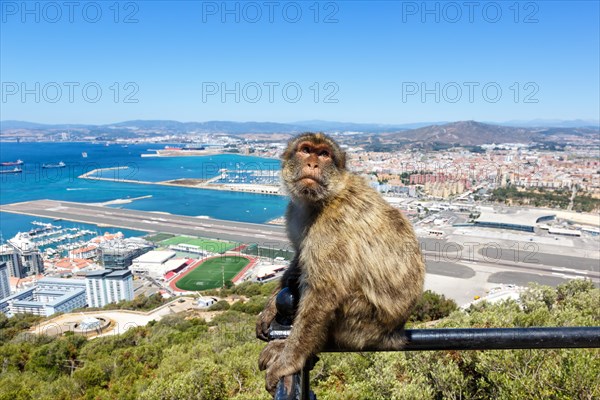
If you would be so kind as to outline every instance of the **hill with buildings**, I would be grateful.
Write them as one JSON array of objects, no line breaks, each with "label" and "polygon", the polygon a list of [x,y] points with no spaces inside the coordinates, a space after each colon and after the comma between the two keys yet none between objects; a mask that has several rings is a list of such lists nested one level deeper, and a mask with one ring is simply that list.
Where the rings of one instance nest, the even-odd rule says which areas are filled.
[{"label": "hill with buildings", "polygon": [[472,121],[460,121],[439,125],[434,125],[388,134],[380,134],[381,142],[394,142],[407,141],[415,143],[432,144],[439,143],[455,145],[464,145],[471,146],[496,143],[521,143],[542,142],[563,137],[577,136],[581,137],[598,135],[598,130],[590,127],[582,127],[578,128],[572,127],[522,127],[504,126]]},{"label": "hill with buildings", "polygon": [[287,136],[307,131],[324,131],[328,133],[341,133],[364,139],[370,142],[374,141],[394,145],[417,144],[429,146],[439,144],[469,146],[496,143],[523,143],[565,140],[572,138],[597,136],[599,132],[598,127],[585,125],[575,127],[557,122],[555,126],[541,127],[537,126],[519,127],[472,121],[463,121],[444,123],[389,124],[355,123],[316,120],[291,123],[216,121],[194,122],[183,122],[168,120],[136,120],[100,125],[70,124],[43,124],[8,120],[0,122],[0,140],[44,141],[51,140],[86,140],[149,139],[159,136],[176,136],[182,138],[202,134],[215,134],[235,136],[252,134],[273,135],[283,134]]}]

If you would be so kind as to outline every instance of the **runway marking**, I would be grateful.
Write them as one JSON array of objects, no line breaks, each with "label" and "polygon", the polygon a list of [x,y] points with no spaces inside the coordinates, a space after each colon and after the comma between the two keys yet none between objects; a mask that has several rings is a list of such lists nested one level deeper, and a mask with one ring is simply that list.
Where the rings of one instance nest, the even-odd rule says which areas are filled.
[{"label": "runway marking", "polygon": [[563,267],[553,267],[552,270],[555,271],[560,271],[572,273],[577,274],[588,275],[588,272],[587,272],[583,270],[577,270],[569,268]]},{"label": "runway marking", "polygon": [[567,279],[579,279],[577,280],[585,279],[584,277],[580,276],[570,275],[562,273],[552,272],[552,275]]}]

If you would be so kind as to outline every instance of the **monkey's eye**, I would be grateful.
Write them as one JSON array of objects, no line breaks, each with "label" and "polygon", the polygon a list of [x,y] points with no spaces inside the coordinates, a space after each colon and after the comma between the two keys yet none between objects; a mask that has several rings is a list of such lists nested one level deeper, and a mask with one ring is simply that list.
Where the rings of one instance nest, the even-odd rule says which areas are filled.
[{"label": "monkey's eye", "polygon": [[319,154],[320,157],[326,157],[326,158],[330,156],[329,152],[326,150],[322,150]]},{"label": "monkey's eye", "polygon": [[308,146],[304,146],[299,150],[303,153],[308,154],[310,153],[310,148],[309,150]]}]

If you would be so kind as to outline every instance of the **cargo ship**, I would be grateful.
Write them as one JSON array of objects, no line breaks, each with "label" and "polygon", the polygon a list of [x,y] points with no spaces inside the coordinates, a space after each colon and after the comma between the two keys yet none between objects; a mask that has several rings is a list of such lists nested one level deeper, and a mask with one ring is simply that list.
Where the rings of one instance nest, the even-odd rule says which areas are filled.
[{"label": "cargo ship", "polygon": [[63,162],[61,161],[57,164],[44,164],[43,163],[42,168],[46,169],[55,168],[62,168],[66,166],[67,165]]},{"label": "cargo ship", "polygon": [[22,169],[18,167],[13,168],[15,169],[4,170],[0,170],[0,173],[3,174],[14,174],[21,173],[22,171]]},{"label": "cargo ship", "polygon": [[16,166],[24,164],[24,163],[22,160],[18,159],[19,160],[8,162],[0,162],[0,166]]}]

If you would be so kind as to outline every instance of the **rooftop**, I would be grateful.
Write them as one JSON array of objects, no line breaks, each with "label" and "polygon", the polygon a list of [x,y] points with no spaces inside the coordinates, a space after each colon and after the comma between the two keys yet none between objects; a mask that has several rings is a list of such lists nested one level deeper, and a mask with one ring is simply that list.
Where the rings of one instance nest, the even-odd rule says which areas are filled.
[{"label": "rooftop", "polygon": [[[81,288],[73,291],[61,292],[62,291],[41,290],[31,291],[31,298],[28,300],[14,300],[14,306],[22,306],[45,307],[43,306],[57,307],[63,303],[68,301],[75,297],[85,294],[86,290],[85,288]],[[48,301],[35,300],[39,295],[46,296]]]},{"label": "rooftop", "polygon": [[140,256],[133,260],[134,263],[158,263],[162,264],[176,255],[176,252],[172,251],[159,251],[153,250],[155,251],[150,251]]},{"label": "rooftop", "polygon": [[100,270],[97,270],[86,273],[86,278],[100,278],[106,275],[110,272],[110,270],[104,269]]},{"label": "rooftop", "polygon": [[114,270],[108,269],[103,269],[101,270],[91,271],[86,274],[86,278],[108,278],[106,279],[114,278],[118,278],[120,279],[131,275],[131,271],[128,269],[118,269]]},{"label": "rooftop", "polygon": [[85,287],[85,282],[83,279],[75,278],[56,278],[44,277],[44,278],[38,280],[38,285],[51,284],[59,285],[80,286]]},{"label": "rooftop", "polygon": [[123,269],[119,270],[113,270],[105,277],[108,278],[123,278],[132,275],[131,271],[128,269]]},{"label": "rooftop", "polygon": [[555,217],[555,214],[550,212],[544,212],[528,210],[519,210],[510,213],[506,212],[500,212],[493,210],[482,210],[479,218],[474,223],[499,224],[521,225],[528,226],[534,226],[542,219]]}]

